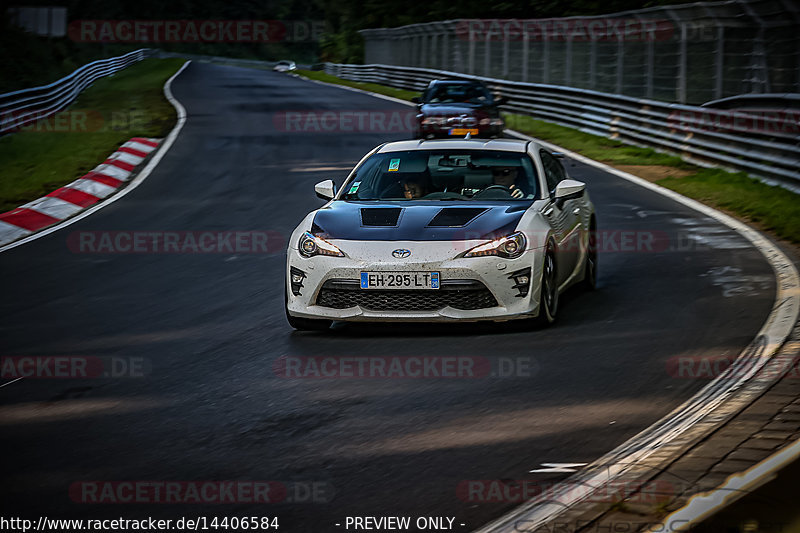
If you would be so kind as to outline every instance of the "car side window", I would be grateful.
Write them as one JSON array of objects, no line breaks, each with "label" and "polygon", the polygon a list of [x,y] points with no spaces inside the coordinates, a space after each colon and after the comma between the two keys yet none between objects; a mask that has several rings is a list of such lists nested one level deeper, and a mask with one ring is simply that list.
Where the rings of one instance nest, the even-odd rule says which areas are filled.
[{"label": "car side window", "polygon": [[546,180],[551,197],[554,193],[559,182],[565,179],[565,172],[559,161],[546,150],[540,150],[540,156],[544,170]]}]

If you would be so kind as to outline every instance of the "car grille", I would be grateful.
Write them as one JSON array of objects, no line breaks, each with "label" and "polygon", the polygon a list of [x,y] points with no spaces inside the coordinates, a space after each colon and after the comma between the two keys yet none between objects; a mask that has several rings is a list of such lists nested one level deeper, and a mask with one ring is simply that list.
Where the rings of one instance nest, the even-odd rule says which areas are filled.
[{"label": "car grille", "polygon": [[327,280],[317,297],[316,305],[337,309],[343,309],[355,306],[374,311],[425,311],[438,310],[448,306],[460,310],[474,310],[494,307],[499,304],[483,283],[473,280],[443,280],[440,289],[413,290],[393,290],[361,289],[358,280]]}]

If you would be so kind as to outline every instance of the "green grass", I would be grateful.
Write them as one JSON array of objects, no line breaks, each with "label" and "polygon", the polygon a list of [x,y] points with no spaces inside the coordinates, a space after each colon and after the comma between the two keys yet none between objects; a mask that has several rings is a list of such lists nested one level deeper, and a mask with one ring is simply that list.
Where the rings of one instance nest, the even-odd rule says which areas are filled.
[{"label": "green grass", "polygon": [[503,116],[509,129],[515,130],[558,145],[593,159],[611,164],[628,165],[658,165],[669,166],[685,169],[692,168],[690,164],[686,163],[679,157],[658,152],[652,149],[629,145],[619,141],[583,132],[567,127],[534,119],[528,116],[504,113]]},{"label": "green grass", "polygon": [[717,207],[758,223],[778,236],[795,243],[800,243],[800,196],[780,187],[768,185],[743,173],[731,173],[718,169],[701,169],[692,175],[682,178],[665,178],[657,181],[657,184],[712,206]]},{"label": "green grass", "polygon": [[46,119],[0,139],[0,213],[44,195],[80,177],[102,162],[122,144],[132,137],[165,137],[177,119],[174,109],[163,96],[163,84],[183,63],[183,59],[149,59],[132,66],[110,77],[103,78],[84,91],[72,106],[56,118]]},{"label": "green grass", "polygon": [[372,83],[365,83],[342,79],[332,75],[327,74],[321,71],[298,70],[294,72],[310,79],[335,84],[347,86],[410,101],[412,97],[420,96],[421,93]]}]

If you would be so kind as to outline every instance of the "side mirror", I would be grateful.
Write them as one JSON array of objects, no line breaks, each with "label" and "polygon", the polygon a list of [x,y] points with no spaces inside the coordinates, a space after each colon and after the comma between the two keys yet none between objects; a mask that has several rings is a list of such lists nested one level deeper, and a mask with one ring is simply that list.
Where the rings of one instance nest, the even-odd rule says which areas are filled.
[{"label": "side mirror", "polygon": [[509,100],[508,99],[506,96],[501,96],[495,99],[496,106],[497,105],[499,106],[507,104]]},{"label": "side mirror", "polygon": [[558,183],[555,190],[555,201],[558,203],[562,203],[568,200],[582,197],[585,191],[585,183],[576,180],[566,179]]},{"label": "side mirror", "polygon": [[421,104],[422,102],[422,101],[421,97],[416,96],[411,98],[411,102],[417,104]]},{"label": "side mirror", "polygon": [[333,180],[328,179],[320,182],[316,184],[314,188],[316,195],[320,198],[324,200],[329,200],[333,199],[336,193],[336,188]]}]

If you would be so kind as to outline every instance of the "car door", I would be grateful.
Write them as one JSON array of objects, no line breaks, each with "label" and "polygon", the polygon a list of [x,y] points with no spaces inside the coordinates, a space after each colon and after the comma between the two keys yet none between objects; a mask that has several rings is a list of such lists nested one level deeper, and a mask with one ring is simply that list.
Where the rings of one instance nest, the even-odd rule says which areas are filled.
[{"label": "car door", "polygon": [[565,282],[574,271],[578,263],[580,255],[580,203],[574,199],[568,200],[562,203],[555,201],[555,191],[558,183],[567,178],[567,174],[560,162],[546,150],[542,149],[539,154],[542,162],[551,202],[543,211],[543,215],[547,218],[555,232],[558,246],[557,260],[558,278],[559,285]]}]

